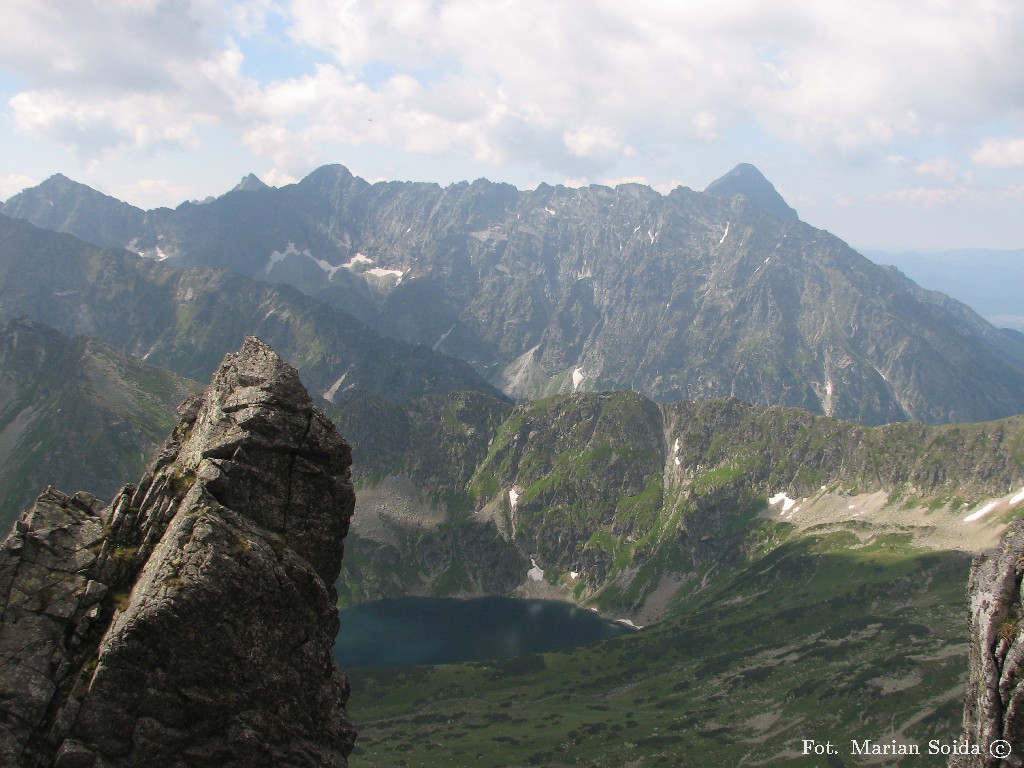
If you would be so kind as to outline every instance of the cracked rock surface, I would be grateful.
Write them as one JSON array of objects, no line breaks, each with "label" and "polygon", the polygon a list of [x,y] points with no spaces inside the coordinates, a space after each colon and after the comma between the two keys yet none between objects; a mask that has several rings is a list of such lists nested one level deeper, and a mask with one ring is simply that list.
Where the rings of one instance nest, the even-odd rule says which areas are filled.
[{"label": "cracked rock surface", "polygon": [[328,420],[312,404],[295,371],[259,340],[249,337],[239,352],[227,356],[206,392],[182,405],[182,419],[151,469],[137,487],[127,486],[106,506],[86,494],[67,495],[48,488],[17,524],[0,552],[0,765],[23,767],[94,768],[120,766],[218,767],[225,766],[346,766],[356,733],[345,711],[349,684],[330,654],[338,627],[335,587],[354,501],[350,477],[351,451]]},{"label": "cracked rock surface", "polygon": [[[1024,576],[1024,519],[1010,525],[998,548],[994,552],[978,556],[973,564],[968,590],[969,668],[964,713],[964,737],[984,754],[958,756],[949,764],[954,768],[975,768],[1000,766],[1011,768],[1024,765],[1024,624],[1024,606],[1021,587]],[[999,751],[991,745],[1000,740],[1007,742],[1012,752],[1004,758],[992,754]]]}]

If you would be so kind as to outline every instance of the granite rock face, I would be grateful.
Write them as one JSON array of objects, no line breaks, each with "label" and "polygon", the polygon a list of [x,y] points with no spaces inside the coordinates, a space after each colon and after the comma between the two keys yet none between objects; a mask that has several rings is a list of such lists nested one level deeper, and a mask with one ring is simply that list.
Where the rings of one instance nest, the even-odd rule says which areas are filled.
[{"label": "granite rock face", "polygon": [[182,418],[152,468],[137,487],[127,486],[107,506],[86,494],[67,495],[48,488],[15,527],[0,553],[0,765],[96,768],[103,766],[346,766],[356,733],[345,711],[349,683],[330,655],[338,625],[335,588],[354,498],[350,477],[351,451],[327,418],[314,408],[295,371],[259,340],[249,337],[239,352],[227,356],[207,391],[182,405]]},{"label": "granite rock face", "polygon": [[[975,768],[1001,766],[1008,768],[1024,765],[1024,633],[1021,628],[1024,615],[1021,586],[1024,575],[1024,521],[1015,521],[1009,528],[998,549],[993,553],[978,556],[973,565],[968,590],[969,672],[964,711],[964,736],[970,744],[979,747],[982,754],[956,757],[951,763],[952,768]],[[992,754],[998,747],[992,748],[993,743],[1000,740],[1008,742],[1011,752],[1005,759]]]}]

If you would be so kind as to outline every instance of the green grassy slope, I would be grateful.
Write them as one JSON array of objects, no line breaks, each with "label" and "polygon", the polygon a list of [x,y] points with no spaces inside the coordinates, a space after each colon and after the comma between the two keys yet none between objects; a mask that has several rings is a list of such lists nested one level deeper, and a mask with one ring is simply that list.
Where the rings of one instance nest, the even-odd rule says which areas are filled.
[{"label": "green grassy slope", "polygon": [[[674,606],[666,620],[641,632],[592,647],[502,661],[427,668],[352,671],[353,695],[350,707],[361,733],[351,764],[362,766],[620,766],[867,765],[865,758],[850,754],[850,740],[898,741],[919,746],[923,755],[885,761],[886,765],[941,766],[948,759],[926,755],[931,738],[947,743],[959,732],[962,679],[966,666],[963,596],[969,562],[963,553],[921,553],[894,536],[857,548],[854,536],[842,532],[790,542],[732,572],[708,571],[705,587]],[[801,753],[803,739],[833,742],[840,754],[827,759]]]}]

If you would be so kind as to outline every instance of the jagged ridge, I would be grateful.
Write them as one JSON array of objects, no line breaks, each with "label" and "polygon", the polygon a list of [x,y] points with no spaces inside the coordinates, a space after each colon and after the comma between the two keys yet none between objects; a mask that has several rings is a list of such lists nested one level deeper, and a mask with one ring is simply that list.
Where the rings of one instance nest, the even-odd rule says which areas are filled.
[{"label": "jagged ridge", "polygon": [[[1024,342],[997,331],[963,306],[937,299],[862,257],[838,239],[803,222],[753,166],[741,165],[701,193],[680,187],[665,196],[639,184],[571,189],[542,185],[530,192],[483,180],[446,186],[394,182],[370,184],[340,166],[321,167],[297,184],[254,192],[232,191],[209,203],[148,212],[132,237],[116,243],[177,266],[206,265],[234,269],[259,280],[286,283],[344,309],[384,334],[466,359],[509,395],[525,398],[584,389],[635,389],[662,402],[732,396],[764,405],[787,405],[870,424],[904,420],[940,422],[987,420],[1024,412]],[[4,212],[44,222],[38,200],[47,198],[47,183],[6,203]],[[66,229],[107,244],[97,220],[68,214]]]}]

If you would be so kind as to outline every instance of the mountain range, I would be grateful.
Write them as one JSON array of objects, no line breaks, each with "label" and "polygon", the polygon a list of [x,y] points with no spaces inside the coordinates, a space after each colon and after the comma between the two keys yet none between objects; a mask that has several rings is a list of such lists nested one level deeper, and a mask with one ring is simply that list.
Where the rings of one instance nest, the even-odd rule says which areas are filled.
[{"label": "mountain range", "polygon": [[247,333],[257,333],[275,343],[302,372],[307,387],[328,400],[353,387],[399,399],[425,394],[464,390],[495,391],[465,363],[420,347],[382,337],[342,310],[311,299],[287,286],[277,286],[248,279],[234,272],[201,267],[177,270],[121,249],[101,249],[68,235],[58,234],[0,215],[0,321],[27,315],[66,334],[93,336],[144,361],[197,380],[207,380],[227,352],[239,346]]},{"label": "mountain range", "polygon": [[[993,327],[965,306],[862,257],[836,238],[805,223],[755,168],[743,164],[701,192],[680,188],[665,196],[641,185],[523,190],[483,181],[453,185],[368,183],[333,165],[279,190],[250,177],[220,198],[145,212],[59,176],[6,202],[0,222],[0,449],[6,451],[0,491],[17,505],[44,482],[109,495],[116,469],[128,481],[173,417],[173,401],[221,370],[220,359],[253,333],[275,346],[352,445],[357,503],[338,587],[340,605],[389,596],[507,594],[574,601],[646,629],[592,649],[433,669],[355,671],[350,714],[362,731],[352,764],[597,765],[820,764],[797,750],[802,738],[951,739],[959,727],[966,657],[962,599],[970,553],[989,548],[1024,507],[1024,345],[1020,334]],[[272,567],[272,538],[260,550]]]},{"label": "mountain range", "polygon": [[[1016,513],[1024,480],[1024,415],[982,424],[926,426],[915,422],[869,428],[791,408],[754,406],[734,399],[661,404],[634,392],[564,394],[514,406],[496,392],[426,393],[400,401],[362,389],[348,392],[339,405],[318,400],[353,445],[359,503],[341,587],[343,603],[408,594],[459,595],[530,593],[592,603],[603,610],[647,622],[667,597],[694,589],[696,576],[709,567],[732,567],[772,549],[796,531],[845,529],[851,509],[873,537],[889,531],[912,535],[918,546],[979,549],[1000,530],[990,522]],[[1,333],[0,376],[5,395],[0,421],[7,459],[2,474],[5,525],[47,484],[110,495],[151,456],[182,395],[199,388],[196,383],[137,360],[94,339],[68,337],[33,320],[10,321]],[[985,509],[978,523],[964,524],[963,517]],[[544,573],[542,580],[527,576],[535,567]]]},{"label": "mountain range", "polygon": [[145,212],[57,175],[5,202],[3,213],[66,232],[103,247],[118,246],[179,269],[209,267],[234,270],[252,279],[287,284],[349,313],[381,335],[458,357],[508,396],[525,399],[558,392],[632,389],[662,402],[730,396],[762,405],[784,405],[870,424],[912,419],[934,423],[993,419],[1024,412],[1024,336],[992,326],[968,308],[871,262],[832,235],[804,223],[753,166],[741,165],[700,193],[681,187],[664,196],[640,184],[572,189],[542,185],[529,192],[484,180],[441,187],[429,183],[365,182],[338,165],[320,168],[298,183],[274,189],[251,177],[218,199]]}]

